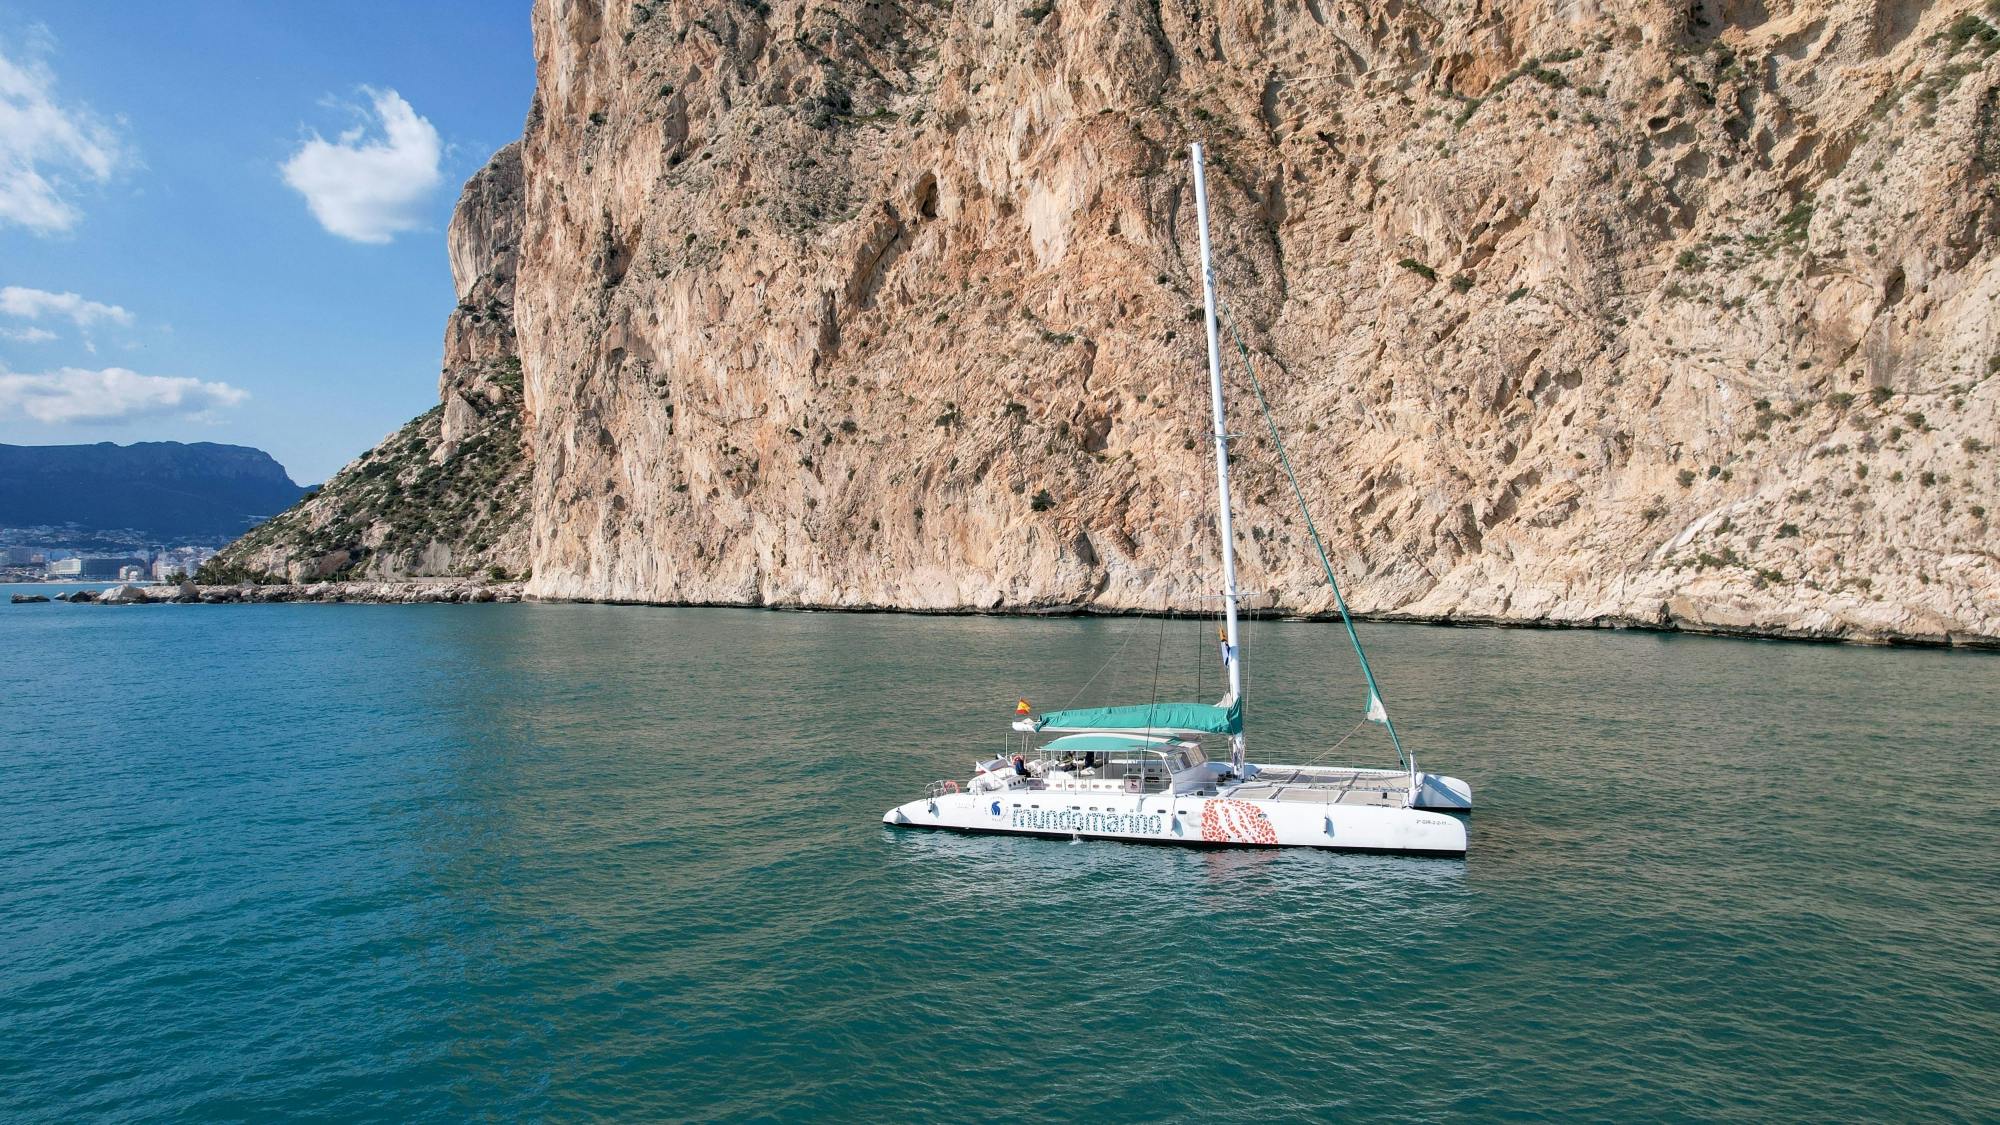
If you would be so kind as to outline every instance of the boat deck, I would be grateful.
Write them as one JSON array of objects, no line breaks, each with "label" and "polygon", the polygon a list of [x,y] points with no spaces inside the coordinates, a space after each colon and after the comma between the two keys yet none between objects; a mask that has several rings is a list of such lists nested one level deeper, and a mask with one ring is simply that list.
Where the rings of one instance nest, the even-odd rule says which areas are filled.
[{"label": "boat deck", "polygon": [[1273,766],[1261,768],[1253,780],[1222,789],[1221,795],[1235,798],[1310,803],[1404,807],[1407,789],[1407,776],[1401,772],[1350,768]]}]

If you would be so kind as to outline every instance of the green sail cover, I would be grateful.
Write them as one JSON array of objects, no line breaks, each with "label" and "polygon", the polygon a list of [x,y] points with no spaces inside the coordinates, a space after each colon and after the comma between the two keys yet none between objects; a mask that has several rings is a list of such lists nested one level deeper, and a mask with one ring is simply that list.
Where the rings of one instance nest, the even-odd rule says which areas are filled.
[{"label": "green sail cover", "polygon": [[1064,735],[1049,742],[1042,748],[1046,750],[1081,751],[1111,751],[1161,746],[1172,741],[1165,737],[1116,733],[1078,733]]},{"label": "green sail cover", "polygon": [[1242,732],[1242,708],[1240,701],[1227,708],[1195,703],[1162,703],[1051,712],[1041,716],[1036,729],[1060,731],[1137,731],[1164,730],[1233,735]]}]

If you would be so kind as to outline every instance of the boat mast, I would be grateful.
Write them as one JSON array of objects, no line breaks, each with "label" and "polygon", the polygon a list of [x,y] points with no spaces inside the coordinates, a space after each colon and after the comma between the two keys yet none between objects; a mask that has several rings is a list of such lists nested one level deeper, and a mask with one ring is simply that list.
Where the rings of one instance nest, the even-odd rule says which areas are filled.
[{"label": "boat mast", "polygon": [[[1242,666],[1230,494],[1228,440],[1220,356],[1216,303],[1202,143],[1196,142],[1189,146],[1197,213],[1213,422],[1225,610],[1224,656],[1229,680],[1229,693],[1223,705],[1236,704],[1242,697]],[[1232,737],[1232,758],[1240,770],[1244,754],[1244,738],[1241,731]]]}]

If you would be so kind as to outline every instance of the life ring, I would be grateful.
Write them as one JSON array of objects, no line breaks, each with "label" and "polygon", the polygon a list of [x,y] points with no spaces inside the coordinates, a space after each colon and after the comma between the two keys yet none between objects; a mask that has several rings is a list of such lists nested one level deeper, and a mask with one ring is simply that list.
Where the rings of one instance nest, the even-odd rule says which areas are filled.
[{"label": "life ring", "polygon": [[946,780],[944,784],[948,793],[956,794],[960,792],[959,784],[954,780]]}]

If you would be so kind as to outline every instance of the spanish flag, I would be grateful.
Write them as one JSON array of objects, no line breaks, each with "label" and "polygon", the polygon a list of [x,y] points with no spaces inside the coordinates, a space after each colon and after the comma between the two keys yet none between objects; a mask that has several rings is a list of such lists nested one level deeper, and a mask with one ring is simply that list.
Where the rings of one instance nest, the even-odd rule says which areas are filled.
[{"label": "spanish flag", "polygon": [[1017,701],[1016,714],[1026,715],[1031,713],[1032,711],[1029,701],[1024,698]]}]

